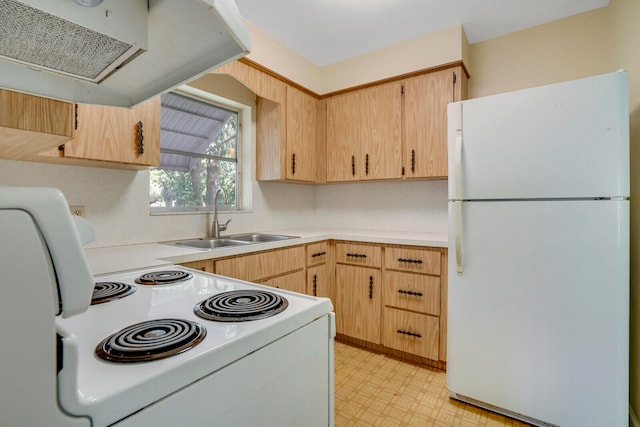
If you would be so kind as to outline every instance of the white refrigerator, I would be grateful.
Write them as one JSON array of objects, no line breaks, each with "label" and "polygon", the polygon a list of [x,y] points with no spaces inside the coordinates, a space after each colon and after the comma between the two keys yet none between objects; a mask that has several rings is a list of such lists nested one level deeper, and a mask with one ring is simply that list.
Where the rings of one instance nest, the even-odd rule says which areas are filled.
[{"label": "white refrigerator", "polygon": [[628,426],[629,294],[629,116],[627,75],[624,71],[454,103],[448,106],[449,166],[449,244],[447,386],[452,397],[541,426],[605,427]]}]

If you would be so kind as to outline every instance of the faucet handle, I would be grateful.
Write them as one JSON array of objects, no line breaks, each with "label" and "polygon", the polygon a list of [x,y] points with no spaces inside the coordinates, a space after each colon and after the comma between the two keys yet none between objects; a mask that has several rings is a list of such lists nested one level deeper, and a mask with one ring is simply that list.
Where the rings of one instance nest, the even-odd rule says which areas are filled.
[{"label": "faucet handle", "polygon": [[218,230],[221,231],[226,231],[228,225],[231,221],[231,219],[229,219],[223,224],[218,225]]}]

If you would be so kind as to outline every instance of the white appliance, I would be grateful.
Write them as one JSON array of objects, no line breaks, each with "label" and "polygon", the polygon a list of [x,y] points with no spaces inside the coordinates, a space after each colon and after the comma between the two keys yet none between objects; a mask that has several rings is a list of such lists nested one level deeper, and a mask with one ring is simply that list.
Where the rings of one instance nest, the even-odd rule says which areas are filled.
[{"label": "white appliance", "polygon": [[250,38],[241,16],[233,0],[190,0],[184,1],[142,0],[0,0],[0,87],[47,97],[86,103],[130,107],[183,84],[227,62],[245,55],[249,52]]},{"label": "white appliance", "polygon": [[[0,302],[0,382],[3,392],[0,401],[0,423],[4,426],[241,426],[333,426],[333,345],[335,322],[330,301],[173,266],[92,277],[63,195],[54,189],[0,187],[0,267],[3,272]],[[229,309],[206,318],[217,306]],[[112,288],[117,290],[114,301],[106,298]],[[252,318],[241,317],[244,311],[252,311]]]},{"label": "white appliance", "polygon": [[628,85],[625,71],[449,104],[449,248],[447,385],[452,397],[541,426],[583,427],[588,426],[628,426],[629,279],[629,184]]}]

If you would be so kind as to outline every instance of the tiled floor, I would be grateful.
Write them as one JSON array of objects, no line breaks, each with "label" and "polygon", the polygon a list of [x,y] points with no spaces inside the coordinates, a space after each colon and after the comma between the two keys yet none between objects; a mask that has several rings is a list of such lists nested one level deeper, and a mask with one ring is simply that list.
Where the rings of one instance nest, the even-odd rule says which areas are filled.
[{"label": "tiled floor", "polygon": [[408,426],[413,427],[442,427],[459,426],[463,427],[490,426],[529,426],[523,423],[450,399],[446,387],[445,372],[414,364],[339,342],[335,342],[335,427],[364,427],[371,426],[394,427]]}]

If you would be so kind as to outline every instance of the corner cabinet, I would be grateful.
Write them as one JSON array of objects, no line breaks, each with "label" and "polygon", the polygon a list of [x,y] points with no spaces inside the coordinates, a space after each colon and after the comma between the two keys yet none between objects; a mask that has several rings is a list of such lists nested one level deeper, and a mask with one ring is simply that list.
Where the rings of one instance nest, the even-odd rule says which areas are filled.
[{"label": "corner cabinet", "polygon": [[318,156],[324,156],[324,138],[321,138],[323,126],[318,126],[322,122],[322,103],[317,96],[282,77],[244,58],[227,64],[215,70],[215,73],[229,74],[245,85],[257,95],[256,122],[256,181],[270,181],[308,183],[318,183],[324,181],[324,159]]},{"label": "corner cabinet", "polygon": [[8,90],[0,89],[0,158],[7,159],[24,159],[29,156],[54,148],[70,140],[74,134],[74,103],[45,98]]},{"label": "corner cabinet", "polygon": [[381,310],[382,293],[381,272],[381,247],[362,244],[336,243],[336,323],[337,333],[355,339],[374,344],[380,344]]},{"label": "corner cabinet", "polygon": [[259,97],[257,103],[257,121],[256,142],[257,146],[256,175],[258,181],[284,181],[313,183],[317,181],[316,155],[317,151],[317,130],[318,100],[312,96],[294,87],[282,83],[284,95],[280,101]]}]

